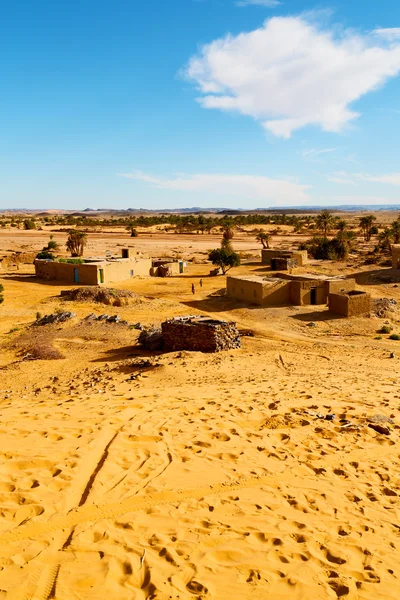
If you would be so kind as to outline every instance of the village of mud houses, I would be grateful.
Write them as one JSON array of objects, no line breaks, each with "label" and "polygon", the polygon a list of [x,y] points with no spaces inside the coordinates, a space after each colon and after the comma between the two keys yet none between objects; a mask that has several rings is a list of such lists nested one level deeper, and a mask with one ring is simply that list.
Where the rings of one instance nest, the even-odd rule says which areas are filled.
[{"label": "village of mud houses", "polygon": [[334,214],[322,211],[309,214],[268,214],[229,216],[127,216],[78,214],[3,214],[0,220],[2,302],[1,306],[0,547],[0,597],[8,599],[71,599],[314,598],[398,599],[400,422],[400,244],[395,244],[400,221],[391,212]]}]

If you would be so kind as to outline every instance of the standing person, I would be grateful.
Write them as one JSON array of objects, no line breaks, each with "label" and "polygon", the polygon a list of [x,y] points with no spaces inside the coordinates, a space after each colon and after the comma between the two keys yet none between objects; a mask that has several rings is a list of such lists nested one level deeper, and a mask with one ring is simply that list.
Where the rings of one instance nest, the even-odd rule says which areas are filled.
[{"label": "standing person", "polygon": [[193,282],[192,285],[192,294],[195,294],[195,286]]},{"label": "standing person", "polygon": [[203,285],[203,281],[201,278],[199,282],[200,287],[201,289]]}]

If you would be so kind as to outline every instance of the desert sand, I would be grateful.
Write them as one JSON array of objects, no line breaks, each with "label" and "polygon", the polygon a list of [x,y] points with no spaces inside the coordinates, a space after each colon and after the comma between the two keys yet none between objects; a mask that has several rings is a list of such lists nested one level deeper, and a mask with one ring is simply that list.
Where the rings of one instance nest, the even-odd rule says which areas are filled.
[{"label": "desert sand", "polygon": [[[342,597],[356,600],[397,599],[400,594],[399,506],[400,342],[376,338],[376,331],[388,321],[400,331],[400,316],[397,306],[386,317],[324,318],[323,307],[265,308],[241,305],[217,293],[225,284],[224,278],[206,278],[210,266],[191,263],[183,276],[164,279],[136,279],[114,286],[139,293],[138,301],[123,308],[60,301],[59,293],[68,286],[35,281],[31,265],[2,272],[0,279],[5,288],[5,302],[0,308],[1,353],[0,358],[0,597],[9,600],[93,600],[194,599],[315,600]],[[242,349],[211,355],[184,351],[149,355],[136,345],[138,331],[116,324],[90,329],[80,321],[91,312],[117,314],[131,323],[156,324],[170,316],[201,313],[237,321],[238,327],[253,334],[242,338]],[[36,312],[47,314],[61,308],[77,313],[75,319],[51,329],[55,347],[66,357],[59,360],[21,360],[13,345],[35,319]],[[357,273],[357,279],[375,298],[386,296],[400,301],[400,288],[375,279],[376,267],[314,262],[312,272]],[[212,236],[169,238],[188,257],[197,253],[198,261],[215,242]],[[48,235],[21,231],[21,239],[6,239],[9,233],[0,232],[3,249],[40,248]],[[141,251],[160,254],[167,241],[148,236],[133,242]],[[390,419],[388,436],[369,427],[367,421],[378,414]],[[254,241],[237,240],[238,247],[256,255],[260,249]],[[235,269],[231,273],[259,272],[261,266],[254,261]],[[99,237],[91,251],[103,251],[113,244]],[[120,244],[132,241],[121,234]],[[323,418],[334,413],[334,421]]]}]

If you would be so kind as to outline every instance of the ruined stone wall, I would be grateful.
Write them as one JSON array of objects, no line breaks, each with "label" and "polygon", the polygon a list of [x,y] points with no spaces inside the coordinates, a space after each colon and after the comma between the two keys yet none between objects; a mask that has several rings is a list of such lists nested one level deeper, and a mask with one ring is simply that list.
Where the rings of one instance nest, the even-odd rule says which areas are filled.
[{"label": "ruined stone wall", "polygon": [[234,322],[215,321],[208,319],[203,321],[195,319],[189,321],[180,319],[172,319],[162,323],[162,331],[165,350],[170,351],[187,350],[191,351],[212,352],[218,352],[222,350],[236,349],[241,347],[239,332]]},{"label": "ruined stone wall", "polygon": [[369,313],[371,309],[371,295],[365,292],[352,291],[340,294],[334,294],[332,293],[328,295],[329,310],[338,314],[340,314],[346,317],[362,315]]}]

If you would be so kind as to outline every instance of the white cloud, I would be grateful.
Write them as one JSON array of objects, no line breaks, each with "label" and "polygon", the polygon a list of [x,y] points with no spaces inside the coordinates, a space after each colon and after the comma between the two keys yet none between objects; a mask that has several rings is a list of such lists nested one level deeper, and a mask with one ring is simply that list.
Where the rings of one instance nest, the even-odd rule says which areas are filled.
[{"label": "white cloud", "polygon": [[307,149],[302,151],[302,155],[303,159],[309,161],[313,161],[322,155],[336,151],[336,148],[328,148],[324,149]]},{"label": "white cloud", "polygon": [[394,173],[379,175],[374,175],[362,173],[348,173],[344,171],[334,172],[330,177],[329,175],[328,180],[335,183],[344,184],[348,184],[353,185],[362,181],[367,182],[380,183],[392,185],[396,186],[400,186],[400,173]]},{"label": "white cloud", "polygon": [[366,181],[380,183],[388,184],[398,186],[400,186],[400,173],[392,173],[390,174],[386,174],[378,176],[375,176],[367,174],[356,174],[356,177],[361,180]]},{"label": "white cloud", "polygon": [[236,5],[241,7],[252,6],[252,5],[257,6],[262,6],[270,8],[274,8],[282,4],[282,2],[278,0],[237,0]]},{"label": "white cloud", "polygon": [[354,181],[348,173],[343,171],[337,171],[339,172],[335,172],[330,176],[328,177],[328,181],[335,183],[349,185],[354,185],[355,183]]},{"label": "white cloud", "polygon": [[376,35],[380,37],[390,41],[394,41],[400,39],[400,27],[396,28],[382,28],[376,29],[372,32]]},{"label": "white cloud", "polygon": [[269,132],[278,137],[289,138],[294,131],[307,125],[316,125],[329,132],[339,132],[351,121],[360,115],[350,108],[351,103],[380,86],[400,72],[400,43],[388,43],[389,32],[384,36],[375,34],[359,35],[352,31],[344,31],[339,37],[335,32],[324,29],[316,23],[316,19],[309,15],[300,17],[275,17],[267,20],[261,28],[234,36],[228,35],[203,46],[197,55],[191,58],[185,70],[185,76],[196,84],[202,95],[197,101],[205,108],[230,111],[253,117]]},{"label": "white cloud", "polygon": [[199,192],[221,196],[240,196],[244,201],[263,200],[274,204],[291,205],[300,205],[310,201],[306,191],[310,186],[283,179],[274,179],[264,176],[217,174],[181,174],[169,179],[147,174],[139,171],[129,173],[122,173],[118,176],[146,182],[159,189],[180,191],[194,193]]}]

